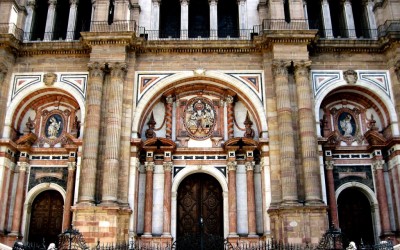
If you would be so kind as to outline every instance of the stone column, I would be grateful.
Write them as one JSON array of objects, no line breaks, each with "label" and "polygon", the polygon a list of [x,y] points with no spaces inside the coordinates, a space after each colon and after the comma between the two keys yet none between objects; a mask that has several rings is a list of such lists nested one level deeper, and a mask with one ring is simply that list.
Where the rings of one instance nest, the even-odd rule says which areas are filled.
[{"label": "stone column", "polygon": [[44,41],[49,41],[53,39],[53,35],[55,19],[56,15],[56,8],[57,0],[49,0],[48,3],[49,3],[47,16],[45,28]]},{"label": "stone column", "polygon": [[62,231],[64,231],[70,227],[71,223],[71,207],[73,203],[73,194],[74,190],[75,178],[76,163],[74,162],[68,162],[68,175],[67,186],[65,202],[64,206],[63,223]]},{"label": "stone column", "polygon": [[159,38],[159,33],[158,35],[159,29],[160,10],[160,1],[162,0],[152,0],[152,9],[150,23],[150,28],[153,32],[152,36],[154,35],[156,37],[151,37],[150,39],[154,39]]},{"label": "stone column", "polygon": [[390,220],[389,215],[388,205],[387,194],[385,186],[384,173],[383,174],[384,160],[378,160],[374,161],[373,165],[375,173],[376,189],[379,208],[380,217],[382,232],[381,230],[381,235],[382,237],[388,234],[391,234]]},{"label": "stone column", "polygon": [[182,0],[180,1],[181,5],[181,28],[180,26],[181,32],[181,39],[185,40],[188,38],[189,22],[189,0]]},{"label": "stone column", "polygon": [[154,162],[145,162],[146,178],[146,182],[145,186],[146,190],[145,196],[144,221],[144,231],[143,236],[147,236],[147,237],[152,235],[152,215],[153,195],[153,180]]},{"label": "stone column", "polygon": [[239,18],[238,16],[239,22],[239,28],[240,36],[244,35],[245,33],[246,32],[240,32],[247,29],[247,13],[246,0],[238,0],[238,6]]},{"label": "stone column", "polygon": [[342,0],[342,3],[343,5],[346,24],[346,28],[348,29],[348,38],[356,38],[356,36],[354,20],[353,14],[352,7],[350,0]]},{"label": "stone column", "polygon": [[209,0],[210,10],[210,38],[213,39],[217,39],[218,37],[218,16],[217,5],[218,1],[216,0]]},{"label": "stone column", "polygon": [[26,16],[24,28],[24,34],[23,41],[26,42],[30,40],[31,40],[31,34],[33,25],[32,21],[33,21],[35,5],[35,0],[28,0],[25,7],[26,7],[27,16]]},{"label": "stone column", "polygon": [[69,13],[68,24],[66,40],[71,41],[69,40],[74,40],[76,25],[77,10],[77,6],[79,2],[79,0],[70,0],[70,8]]},{"label": "stone column", "polygon": [[249,161],[245,163],[247,173],[246,179],[247,183],[247,199],[248,221],[248,233],[249,237],[255,237],[257,232],[256,227],[256,216],[255,197],[254,176],[254,161]]},{"label": "stone column", "polygon": [[261,158],[260,169],[261,173],[262,193],[262,202],[263,224],[263,235],[266,236],[270,233],[271,227],[270,219],[269,215],[268,210],[271,204],[271,183],[270,166],[267,157],[263,157]]},{"label": "stone column", "polygon": [[25,191],[26,176],[26,172],[30,165],[26,162],[18,162],[19,171],[18,180],[15,199],[15,203],[13,213],[13,215],[11,233],[13,235],[19,236],[21,227],[22,211],[24,201]]},{"label": "stone column", "polygon": [[172,139],[172,116],[173,102],[173,98],[172,96],[168,96],[166,99],[166,134],[166,138]]},{"label": "stone column", "polygon": [[[5,64],[1,63],[0,66],[0,88],[2,88],[2,85],[7,74],[8,70],[7,66]],[[0,92],[0,96],[2,96],[5,94],[1,93]]]},{"label": "stone column", "polygon": [[369,30],[371,38],[377,38],[377,28],[376,21],[373,9],[374,4],[372,0],[368,0],[366,1],[362,1],[362,4],[364,4],[369,26],[370,32]]},{"label": "stone column", "polygon": [[97,166],[97,164],[99,141],[100,121],[101,111],[102,93],[104,73],[102,66],[98,62],[88,64],[89,69],[88,90],[86,103],[87,109],[86,118],[84,122],[83,148],[82,165],[78,199],[78,203],[88,203],[93,204],[95,200]]},{"label": "stone column", "polygon": [[232,96],[228,96],[226,99],[227,105],[227,123],[228,139],[230,139],[234,137],[234,99]]},{"label": "stone column", "polygon": [[318,154],[318,145],[316,137],[316,129],[314,115],[314,106],[310,80],[309,79],[309,68],[312,62],[308,61],[302,61],[300,62],[295,62],[295,78],[297,94],[298,111],[299,119],[299,124],[301,147],[301,152],[304,176],[305,198],[306,203],[321,203],[321,191],[320,189],[321,185]]},{"label": "stone column", "polygon": [[290,62],[282,61],[273,61],[273,71],[276,90],[277,111],[279,132],[280,150],[281,160],[280,158],[281,172],[282,198],[283,203],[297,203],[298,196],[297,189],[297,178],[295,166],[295,153],[294,148],[295,148],[293,135],[294,133],[292,125],[292,117],[288,79],[288,70],[287,68],[290,64]]},{"label": "stone column", "polygon": [[227,163],[228,175],[228,195],[229,217],[229,237],[237,237],[237,208],[236,187],[236,174],[237,164],[235,161],[231,161]]},{"label": "stone column", "polygon": [[328,0],[322,0],[321,6],[322,8],[323,23],[324,25],[325,38],[329,38],[327,39],[333,38],[332,22],[331,20],[330,9]]},{"label": "stone column", "polygon": [[171,177],[172,171],[172,166],[173,166],[172,162],[165,162],[163,163],[164,169],[164,192],[163,203],[164,203],[163,207],[164,211],[163,224],[163,234],[161,234],[165,237],[171,237],[171,199],[172,175]]},{"label": "stone column", "polygon": [[325,162],[325,163],[327,179],[328,197],[329,206],[330,212],[330,216],[331,220],[330,223],[334,225],[335,228],[339,228],[339,224],[338,215],[337,205],[335,193],[334,180],[333,172],[334,166],[334,161],[330,160],[329,160]]},{"label": "stone column", "polygon": [[107,203],[115,203],[118,198],[118,174],[119,170],[120,148],[122,116],[123,92],[123,88],[126,71],[126,63],[114,63],[109,65],[111,78],[110,87],[107,99],[108,98],[106,134],[105,150],[104,151],[105,156],[103,177],[102,198],[102,204]]}]

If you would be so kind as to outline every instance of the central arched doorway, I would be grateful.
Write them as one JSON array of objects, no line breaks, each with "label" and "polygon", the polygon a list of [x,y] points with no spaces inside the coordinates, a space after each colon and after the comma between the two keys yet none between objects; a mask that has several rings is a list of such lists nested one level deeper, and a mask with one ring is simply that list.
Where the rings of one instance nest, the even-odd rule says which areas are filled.
[{"label": "central arched doorway", "polygon": [[348,188],[343,191],[340,194],[337,201],[338,207],[339,223],[342,231],[349,241],[354,241],[359,246],[362,240],[364,244],[374,244],[373,222],[372,221],[371,205],[368,199],[363,192],[356,188]]},{"label": "central arched doorway", "polygon": [[183,180],[179,186],[177,200],[177,238],[189,235],[199,235],[203,233],[206,235],[211,235],[223,237],[223,206],[222,189],[218,181],[210,175],[202,173],[199,173],[190,175]]},{"label": "central arched doorway", "polygon": [[29,242],[35,242],[42,243],[44,239],[46,246],[50,243],[58,243],[58,236],[62,231],[63,209],[64,202],[62,195],[58,191],[54,190],[48,190],[39,194],[35,199],[32,204],[32,210],[30,223],[29,230]]}]

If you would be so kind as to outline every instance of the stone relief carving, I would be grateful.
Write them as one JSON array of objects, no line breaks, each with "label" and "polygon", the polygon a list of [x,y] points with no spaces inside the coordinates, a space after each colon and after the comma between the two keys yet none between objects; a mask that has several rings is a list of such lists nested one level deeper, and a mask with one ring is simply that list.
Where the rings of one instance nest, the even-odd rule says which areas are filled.
[{"label": "stone relief carving", "polygon": [[209,99],[202,97],[196,97],[189,100],[185,108],[184,115],[184,125],[190,137],[196,139],[200,139],[200,140],[209,138],[211,135],[215,126],[216,118],[216,113],[214,109],[213,104]]},{"label": "stone relief carving", "polygon": [[54,84],[57,79],[57,74],[53,73],[46,73],[43,77],[43,82],[44,82],[46,86],[50,86],[54,85]]},{"label": "stone relief carving", "polygon": [[348,84],[356,84],[357,80],[358,80],[358,76],[356,71],[352,70],[348,70],[344,72],[343,73],[344,78]]}]

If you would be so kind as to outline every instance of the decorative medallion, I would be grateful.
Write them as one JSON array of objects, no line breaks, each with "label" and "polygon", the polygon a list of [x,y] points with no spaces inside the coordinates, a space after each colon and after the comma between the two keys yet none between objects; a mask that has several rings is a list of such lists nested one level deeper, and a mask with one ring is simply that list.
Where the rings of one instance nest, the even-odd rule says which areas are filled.
[{"label": "decorative medallion", "polygon": [[338,120],[338,127],[340,132],[342,136],[346,137],[350,137],[355,135],[356,131],[356,123],[353,117],[350,113],[346,112],[343,112],[339,115]]},{"label": "decorative medallion", "polygon": [[54,84],[57,79],[57,74],[53,73],[48,73],[44,74],[43,78],[43,82],[44,82],[46,86],[50,86],[54,85]]},{"label": "decorative medallion", "polygon": [[356,84],[357,80],[358,80],[358,76],[356,71],[352,70],[348,70],[344,72],[343,73],[344,78],[348,84]]},{"label": "decorative medallion", "polygon": [[216,113],[213,106],[212,101],[206,98],[202,97],[195,97],[188,101],[184,111],[184,125],[190,137],[194,139],[202,140],[206,139],[210,137],[214,129],[216,121]]},{"label": "decorative medallion", "polygon": [[46,122],[45,129],[45,134],[48,139],[54,139],[59,138],[63,130],[63,124],[62,117],[58,114],[54,114],[50,116]]}]

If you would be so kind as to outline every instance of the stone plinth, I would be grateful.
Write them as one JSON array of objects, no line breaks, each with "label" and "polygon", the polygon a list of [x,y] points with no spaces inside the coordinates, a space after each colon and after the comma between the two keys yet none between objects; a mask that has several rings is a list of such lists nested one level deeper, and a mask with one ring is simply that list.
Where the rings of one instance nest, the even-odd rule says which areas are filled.
[{"label": "stone plinth", "polygon": [[72,207],[73,215],[73,227],[81,232],[88,246],[93,247],[97,244],[97,240],[102,243],[128,242],[129,236],[129,218],[132,211],[128,208],[121,208],[117,206],[78,206]]}]

